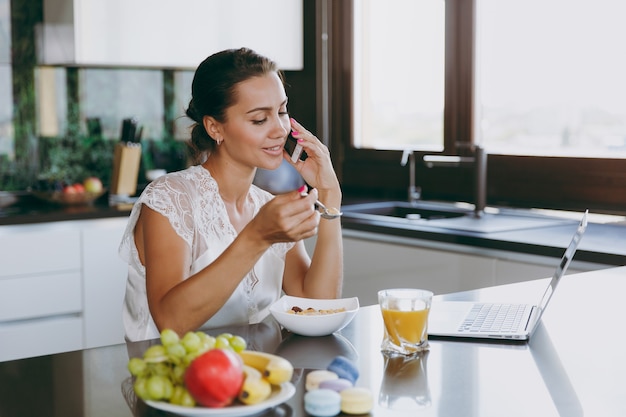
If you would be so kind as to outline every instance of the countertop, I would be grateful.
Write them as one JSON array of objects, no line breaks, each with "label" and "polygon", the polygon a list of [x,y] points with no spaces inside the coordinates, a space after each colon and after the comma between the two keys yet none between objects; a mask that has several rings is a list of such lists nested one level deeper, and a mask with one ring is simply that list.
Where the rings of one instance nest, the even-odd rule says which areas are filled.
[{"label": "countertop", "polygon": [[[526,229],[483,233],[429,226],[427,222],[401,222],[351,216],[343,210],[342,225],[344,229],[384,236],[387,241],[394,237],[406,241],[412,239],[436,243],[441,247],[448,245],[461,245],[477,249],[504,251],[557,258],[561,257],[582,216],[582,213],[566,213],[560,224]],[[587,230],[575,256],[575,261],[615,266],[626,265],[626,224],[622,222],[608,223],[608,222],[596,222],[590,218]]]},{"label": "countertop", "polygon": [[[572,219],[569,224],[514,231],[491,233],[477,233],[426,226],[422,224],[402,224],[352,218],[345,215],[341,220],[344,230],[373,233],[389,239],[416,239],[441,244],[453,244],[487,250],[492,249],[532,255],[536,255],[559,258],[570,239],[577,221]],[[117,217],[126,217],[130,213],[131,205],[109,206],[105,196],[91,205],[77,206],[61,206],[27,198],[21,203],[0,209],[0,226]],[[615,266],[626,265],[626,224],[595,223],[591,222],[576,254],[575,261]]]},{"label": "countertop", "polygon": [[[624,317],[626,313],[623,294],[626,289],[626,267],[569,275],[561,282],[543,316],[542,323],[529,342],[490,342],[431,339],[429,353],[407,361],[402,358],[387,360],[379,351],[383,330],[382,318],[377,306],[362,307],[353,321],[339,333],[323,337],[302,337],[280,330],[271,317],[256,325],[215,329],[210,335],[226,331],[244,336],[252,349],[277,353],[291,361],[295,369],[292,381],[296,388],[296,394],[285,403],[265,412],[263,416],[306,417],[303,407],[304,384],[307,373],[315,369],[324,369],[336,355],[343,355],[356,362],[361,372],[356,385],[368,388],[373,394],[375,404],[370,416],[378,417],[451,416],[481,417],[500,416],[626,416],[623,379],[626,372],[623,350],[625,336],[614,328],[609,316]],[[154,341],[145,341],[0,363],[0,415],[8,417],[27,416],[101,416],[122,417],[164,415],[134,397],[126,367],[129,357],[139,355]],[[435,297],[443,299],[522,301],[537,301],[548,280],[537,280]]]},{"label": "countertop", "polygon": [[129,215],[132,206],[128,204],[113,206],[108,205],[107,194],[91,204],[79,205],[69,205],[65,206],[39,200],[31,196],[25,196],[21,198],[19,202],[9,206],[0,208],[0,226],[7,225],[16,225],[40,223],[92,219],[116,217],[125,217]]}]

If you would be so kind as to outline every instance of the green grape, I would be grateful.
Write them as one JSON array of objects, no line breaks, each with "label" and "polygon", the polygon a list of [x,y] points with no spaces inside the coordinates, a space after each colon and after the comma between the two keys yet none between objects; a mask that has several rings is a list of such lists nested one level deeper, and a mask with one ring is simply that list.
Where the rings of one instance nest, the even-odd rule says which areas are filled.
[{"label": "green grape", "polygon": [[201,341],[199,335],[194,332],[188,332],[183,336],[182,343],[188,353],[192,353],[198,351],[201,346]]},{"label": "green grape", "polygon": [[173,393],[174,385],[172,382],[169,378],[166,378],[164,382],[165,386],[165,394],[164,399],[165,399],[169,400],[171,397]]},{"label": "green grape", "polygon": [[180,343],[177,343],[169,345],[166,348],[167,353],[170,358],[170,359],[175,358],[182,359],[186,354],[187,353],[185,347]]},{"label": "green grape", "polygon": [[160,337],[160,339],[163,346],[169,346],[177,343],[181,340],[180,339],[178,335],[174,330],[170,329],[165,329],[161,332]]},{"label": "green grape", "polygon": [[183,392],[181,401],[180,405],[186,407],[194,407],[196,406],[196,402],[194,398],[191,395],[186,388],[183,387]]},{"label": "green grape", "polygon": [[134,391],[136,395],[140,398],[144,400],[150,400],[151,398],[148,392],[147,386],[147,382],[148,378],[142,377],[138,377],[140,378],[137,378],[133,385]]},{"label": "green grape", "polygon": [[165,347],[161,345],[151,345],[144,353],[144,357],[143,357],[146,362],[161,362],[167,360],[167,353]]},{"label": "green grape", "polygon": [[183,357],[170,356],[168,359],[168,363],[175,366],[178,365],[182,364],[184,359],[184,355]]},{"label": "green grape", "polygon": [[159,362],[157,363],[150,363],[148,366],[149,374],[152,375],[168,376],[170,373],[170,366],[165,362]]},{"label": "green grape", "polygon": [[175,384],[182,384],[184,380],[184,375],[187,368],[187,366],[176,365],[172,370],[171,374],[171,378],[172,380]]},{"label": "green grape", "polygon": [[231,349],[229,337],[222,335],[220,335],[216,337],[215,348],[227,349]]},{"label": "green grape", "polygon": [[198,351],[196,352],[191,352],[186,355],[185,356],[183,359],[183,364],[187,366],[196,358],[202,354],[203,352]]},{"label": "green grape", "polygon": [[232,349],[236,352],[240,352],[246,349],[247,345],[247,344],[246,340],[242,337],[237,335],[233,335],[229,340],[230,345]]},{"label": "green grape", "polygon": [[141,376],[146,370],[147,366],[144,360],[135,357],[130,359],[127,366],[130,373],[134,376]]},{"label": "green grape", "polygon": [[174,385],[174,387],[172,395],[170,398],[170,403],[176,405],[182,405],[183,398],[184,394],[184,389],[182,385]]},{"label": "green grape", "polygon": [[182,385],[174,385],[173,392],[169,402],[172,404],[188,407],[195,407],[196,404],[195,401],[186,388]]},{"label": "green grape", "polygon": [[215,337],[213,337],[203,332],[197,332],[197,333],[200,338],[201,342],[201,346],[200,350],[204,352],[205,352],[215,347],[215,343],[216,341]]},{"label": "green grape", "polygon": [[174,334],[164,331],[161,335],[163,344],[150,346],[144,353],[143,358],[132,358],[127,362],[128,371],[136,378],[133,387],[137,396],[143,400],[166,401],[179,405],[189,407],[194,407],[196,403],[184,386],[184,375],[189,364],[197,357],[216,344],[216,339],[202,332],[189,332],[181,339]]},{"label": "green grape", "polygon": [[233,336],[233,334],[225,332],[220,334],[216,337],[222,337],[228,339],[232,338]]},{"label": "green grape", "polygon": [[166,377],[162,375],[152,375],[147,381],[146,386],[149,397],[154,400],[166,400],[170,398],[173,392],[173,385],[171,381]]}]

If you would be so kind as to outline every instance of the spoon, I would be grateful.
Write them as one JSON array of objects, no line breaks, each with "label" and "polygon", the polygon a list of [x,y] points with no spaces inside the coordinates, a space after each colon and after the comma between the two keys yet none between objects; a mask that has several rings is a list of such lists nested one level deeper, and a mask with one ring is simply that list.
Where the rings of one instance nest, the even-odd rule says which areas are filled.
[{"label": "spoon", "polygon": [[[321,217],[327,219],[331,220],[339,217],[343,214],[336,208],[332,207],[328,208],[322,203],[318,200],[316,200],[315,205],[319,212],[321,213]],[[305,188],[304,190],[300,192],[300,195],[304,197],[304,196],[309,195]]]},{"label": "spoon", "polygon": [[315,204],[319,210],[321,214],[321,217],[327,219],[331,220],[339,217],[343,214],[337,208],[333,207],[328,208],[318,200],[316,200]]}]

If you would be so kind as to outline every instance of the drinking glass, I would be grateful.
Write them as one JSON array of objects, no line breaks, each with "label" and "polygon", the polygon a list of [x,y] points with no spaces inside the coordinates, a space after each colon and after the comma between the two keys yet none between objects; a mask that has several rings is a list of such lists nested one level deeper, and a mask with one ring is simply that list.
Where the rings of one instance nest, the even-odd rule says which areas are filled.
[{"label": "drinking glass", "polygon": [[384,336],[381,346],[381,350],[390,354],[413,355],[428,349],[428,317],[431,305],[433,293],[431,291],[419,289],[403,288],[399,289],[386,289],[378,292],[378,299],[384,322]]}]

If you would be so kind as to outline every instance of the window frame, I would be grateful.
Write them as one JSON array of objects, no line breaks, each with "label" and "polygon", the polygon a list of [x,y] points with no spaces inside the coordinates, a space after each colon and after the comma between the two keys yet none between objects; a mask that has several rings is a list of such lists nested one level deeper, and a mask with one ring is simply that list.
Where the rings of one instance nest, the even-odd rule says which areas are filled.
[{"label": "window frame", "polygon": [[[491,205],[583,211],[587,209],[606,214],[626,214],[626,158],[593,158],[489,154],[488,159],[487,203]],[[406,199],[409,182],[408,168],[400,165],[401,151],[358,149],[352,145],[353,140],[352,116],[354,107],[352,92],[353,19],[352,0],[330,2],[326,18],[331,22],[329,35],[330,89],[330,126],[331,138],[340,138],[330,142],[333,159],[346,196],[355,199]],[[444,154],[457,155],[473,143],[474,79],[475,0],[446,0],[446,42],[444,132]],[[422,187],[424,200],[471,201],[473,184],[470,171],[464,168],[427,168],[422,164],[417,164],[415,182]],[[423,156],[423,152],[416,152],[418,161]]]}]

